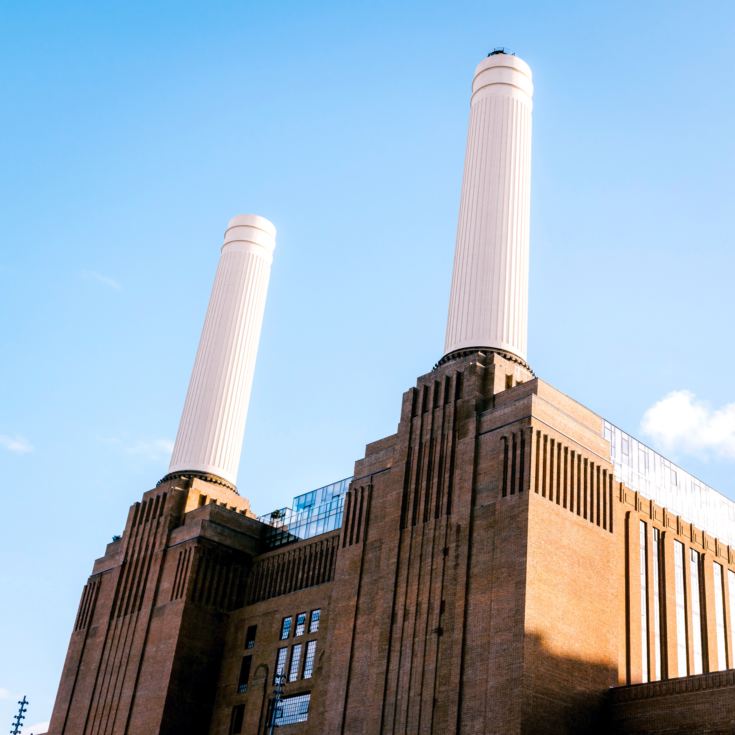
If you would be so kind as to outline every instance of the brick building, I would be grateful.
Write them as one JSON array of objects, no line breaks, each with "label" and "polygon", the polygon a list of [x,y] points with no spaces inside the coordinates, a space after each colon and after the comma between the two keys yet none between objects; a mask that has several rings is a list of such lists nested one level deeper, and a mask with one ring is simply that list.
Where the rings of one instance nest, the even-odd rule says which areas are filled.
[{"label": "brick building", "polygon": [[[735,504],[533,374],[525,355],[530,179],[531,70],[517,57],[497,52],[481,63],[475,76],[445,355],[403,395],[397,432],[368,445],[351,478],[297,497],[292,506],[257,518],[234,487],[243,428],[214,420],[236,404],[244,424],[262,308],[245,303],[226,329],[208,313],[169,475],[131,507],[123,535],[95,563],[81,600],[50,726],[52,735],[165,734],[310,733],[722,733],[735,731]],[[232,220],[223,249],[223,264],[236,248],[262,259],[271,253],[275,231],[265,220],[249,217]],[[243,260],[240,271],[229,261],[218,273],[210,311],[229,293],[268,286],[260,262]],[[242,343],[237,334],[256,335],[245,350]]]}]

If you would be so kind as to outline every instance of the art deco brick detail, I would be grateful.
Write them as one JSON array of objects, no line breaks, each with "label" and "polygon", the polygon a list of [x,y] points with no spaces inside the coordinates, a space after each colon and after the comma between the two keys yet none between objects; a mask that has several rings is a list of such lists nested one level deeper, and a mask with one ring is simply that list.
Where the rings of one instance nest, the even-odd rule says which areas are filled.
[{"label": "art deco brick detail", "polygon": [[610,471],[585,453],[571,448],[557,438],[537,430],[535,436],[534,462],[535,466],[534,492],[607,531],[613,532],[613,477]]},{"label": "art deco brick detail", "polygon": [[369,518],[372,485],[354,485],[346,496],[341,539],[343,548],[360,542],[364,537]]},{"label": "art deco brick detail", "polygon": [[99,594],[100,580],[93,577],[85,586],[83,591],[77,616],[74,627],[74,632],[86,629],[89,625],[94,613],[98,592]]},{"label": "art deco brick detail", "polygon": [[257,561],[252,569],[247,602],[253,603],[290,593],[328,582],[333,579],[339,538],[338,532],[316,541],[278,551]]},{"label": "art deco brick detail", "polygon": [[193,580],[190,596],[192,603],[226,612],[241,606],[244,602],[247,571],[241,556],[226,549],[221,549],[209,544],[200,544],[194,552]]},{"label": "art deco brick detail", "polygon": [[177,556],[177,563],[175,575],[170,598],[171,601],[180,599],[184,596],[186,588],[186,583],[189,577],[189,571],[193,554],[193,546],[189,545],[184,548],[179,550]]},{"label": "art deco brick detail", "polygon": [[451,514],[455,455],[455,439],[454,429],[456,402],[460,398],[462,389],[462,371],[443,375],[443,378],[424,383],[411,391],[410,440],[406,457],[401,518],[401,528],[427,522],[432,518]]},{"label": "art deco brick detail", "polygon": [[523,492],[525,488],[526,476],[526,455],[530,437],[530,430],[520,430],[501,437],[503,457],[502,492],[503,497]]},{"label": "art deco brick detail", "polygon": [[156,537],[160,530],[159,525],[163,513],[166,495],[160,493],[135,506],[133,520],[124,542],[126,546],[126,564],[120,577],[113,607],[113,616],[118,618],[140,610],[151,569],[152,556],[156,545]]}]

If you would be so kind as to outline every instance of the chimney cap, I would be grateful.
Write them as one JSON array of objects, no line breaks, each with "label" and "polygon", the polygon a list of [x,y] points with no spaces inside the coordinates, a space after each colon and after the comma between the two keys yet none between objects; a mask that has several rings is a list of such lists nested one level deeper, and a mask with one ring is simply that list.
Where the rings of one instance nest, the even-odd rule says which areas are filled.
[{"label": "chimney cap", "polygon": [[488,57],[501,54],[515,56],[515,52],[509,50],[504,47],[496,47],[487,55]]},{"label": "chimney cap", "polygon": [[275,238],[277,233],[275,225],[268,219],[259,215],[251,214],[241,214],[233,217],[229,220],[226,231],[236,227],[250,227],[261,230],[271,236]]}]

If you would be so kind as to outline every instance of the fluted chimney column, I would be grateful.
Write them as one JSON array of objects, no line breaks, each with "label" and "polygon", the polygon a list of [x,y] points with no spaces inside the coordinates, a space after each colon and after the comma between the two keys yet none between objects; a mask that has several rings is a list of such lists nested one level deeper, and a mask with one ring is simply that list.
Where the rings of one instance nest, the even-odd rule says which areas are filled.
[{"label": "fluted chimney column", "polygon": [[518,57],[501,52],[494,52],[477,66],[473,81],[468,135],[444,355],[473,347],[494,349],[512,354],[526,362],[527,347],[531,148],[532,78],[530,67]]},{"label": "fluted chimney column", "polygon": [[234,487],[236,482],[275,242],[276,230],[271,221],[256,215],[241,215],[231,219],[225,234],[224,241],[169,469],[169,476],[188,472],[222,479]]}]

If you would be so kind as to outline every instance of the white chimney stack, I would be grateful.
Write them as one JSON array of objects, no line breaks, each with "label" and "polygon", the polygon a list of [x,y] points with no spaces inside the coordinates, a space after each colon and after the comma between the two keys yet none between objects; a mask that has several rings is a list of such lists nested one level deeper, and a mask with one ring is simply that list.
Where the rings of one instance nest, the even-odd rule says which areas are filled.
[{"label": "white chimney stack", "polygon": [[468,348],[492,348],[513,354],[525,362],[527,354],[527,334],[531,153],[532,72],[529,66],[517,56],[495,51],[477,66],[473,81],[468,134],[445,347],[445,355]]},{"label": "white chimney stack", "polygon": [[169,474],[192,472],[221,478],[234,487],[237,477],[258,346],[275,243],[276,229],[270,221],[257,215],[239,215],[230,220],[225,234],[224,241],[169,469]]}]

